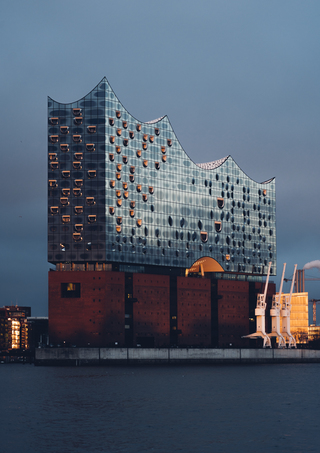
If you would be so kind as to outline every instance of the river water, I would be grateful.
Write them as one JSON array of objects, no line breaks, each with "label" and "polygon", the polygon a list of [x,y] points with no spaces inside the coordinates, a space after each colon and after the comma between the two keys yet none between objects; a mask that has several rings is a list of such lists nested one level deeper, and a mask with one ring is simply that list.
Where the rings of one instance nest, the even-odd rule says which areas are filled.
[{"label": "river water", "polygon": [[319,386],[320,364],[242,365],[137,366],[83,367],[37,367],[19,364],[0,365],[0,452],[5,453],[60,453],[79,452],[83,453],[110,452],[141,453],[145,452],[164,453],[186,452],[194,453],[221,452],[225,453],[320,452],[320,391]]}]

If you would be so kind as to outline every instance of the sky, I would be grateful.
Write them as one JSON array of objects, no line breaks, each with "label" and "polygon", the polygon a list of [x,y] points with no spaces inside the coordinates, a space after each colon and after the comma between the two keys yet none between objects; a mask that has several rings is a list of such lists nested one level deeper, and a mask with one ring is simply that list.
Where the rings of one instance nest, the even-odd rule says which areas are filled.
[{"label": "sky", "polygon": [[[277,215],[277,256],[278,276],[272,280],[279,286],[283,263],[287,262],[286,277],[291,279],[295,263],[301,270],[306,263],[320,259],[320,177],[320,130],[319,126],[320,108],[320,2],[316,0],[197,0],[134,0],[57,0],[53,2],[16,0],[10,1],[0,0],[0,44],[1,159],[0,172],[1,195],[0,250],[0,306],[13,304],[32,306],[32,316],[47,316],[47,274],[49,267],[47,256],[47,96],[64,103],[74,102],[88,93],[106,76],[117,96],[128,111],[140,121],[149,121],[167,114],[180,142],[191,159],[197,162],[207,162],[231,155],[244,172],[258,183],[276,177]],[[320,299],[320,280],[305,282],[309,297]],[[306,278],[320,278],[320,268],[306,269]],[[284,291],[291,291],[289,282],[284,284]]]}]

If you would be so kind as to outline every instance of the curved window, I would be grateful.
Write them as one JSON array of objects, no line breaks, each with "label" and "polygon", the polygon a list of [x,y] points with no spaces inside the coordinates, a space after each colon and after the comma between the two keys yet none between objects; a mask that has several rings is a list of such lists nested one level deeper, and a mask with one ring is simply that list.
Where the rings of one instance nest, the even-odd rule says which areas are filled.
[{"label": "curved window", "polygon": [[96,170],[88,170],[88,177],[91,178],[95,178],[96,176]]},{"label": "curved window", "polygon": [[121,233],[121,226],[117,225],[116,228],[117,233]]},{"label": "curved window", "polygon": [[117,168],[116,166],[117,170],[117,171],[121,171],[122,169],[122,164],[117,164]]},{"label": "curved window", "polygon": [[119,199],[117,201],[117,206],[120,207],[122,206],[122,201],[123,200]]},{"label": "curved window", "polygon": [[222,228],[222,226],[221,222],[217,222],[216,220],[215,224],[215,228],[216,232],[221,232]]},{"label": "curved window", "polygon": [[114,119],[113,118],[109,118],[109,124],[110,126],[114,126]]},{"label": "curved window", "polygon": [[92,206],[96,204],[95,203],[94,197],[86,197],[86,202],[88,206]]},{"label": "curved window", "polygon": [[129,131],[129,136],[132,140],[134,137],[134,132],[133,131]]},{"label": "curved window", "polygon": [[170,148],[172,145],[172,140],[171,139],[167,139],[167,143]]},{"label": "curved window", "polygon": [[111,180],[110,183],[109,182],[111,188],[114,188],[115,186],[115,181],[113,180]]},{"label": "curved window", "polygon": [[151,136],[150,134],[149,139],[150,143],[153,143],[154,141],[154,136]]},{"label": "curved window", "polygon": [[144,150],[147,150],[147,143],[143,143],[142,146]]},{"label": "curved window", "polygon": [[109,159],[110,161],[114,161],[114,154],[109,153],[111,154],[109,154]]},{"label": "curved window", "polygon": [[60,203],[65,206],[69,205],[69,202],[67,197],[61,197],[60,199]]},{"label": "curved window", "polygon": [[60,144],[60,148],[62,152],[68,152],[69,150],[69,145],[67,144]]},{"label": "curved window", "polygon": [[217,204],[220,209],[222,209],[224,206],[224,198],[217,198]]},{"label": "curved window", "polygon": [[126,182],[122,182],[124,183],[121,185],[123,185],[123,189],[125,189],[125,191],[128,187],[128,184]]},{"label": "curved window", "polygon": [[54,117],[50,118],[50,123],[53,125],[58,125],[59,121],[59,118],[57,117]]},{"label": "curved window", "polygon": [[123,121],[122,124],[123,124],[123,128],[125,128],[125,130],[128,126],[128,125],[127,121]]},{"label": "curved window", "polygon": [[57,162],[50,162],[50,168],[53,170],[55,170],[59,168],[59,163]]},{"label": "curved window", "polygon": [[146,134],[143,135],[143,140],[146,141],[148,140],[148,135]]},{"label": "curved window", "polygon": [[141,150],[137,150],[136,155],[138,156],[136,157],[141,157],[142,153],[142,151]]},{"label": "curved window", "polygon": [[91,133],[96,133],[96,126],[91,126],[93,125],[87,127],[87,129],[88,133],[93,134]]},{"label": "curved window", "polygon": [[117,110],[116,112],[116,116],[117,118],[121,118],[121,112]]},{"label": "curved window", "polygon": [[141,185],[137,185],[137,191],[140,192],[141,192],[142,188],[142,186]]},{"label": "curved window", "polygon": [[62,190],[62,194],[65,196],[69,196],[70,194],[70,189],[68,188],[63,188]]},{"label": "curved window", "polygon": [[146,167],[148,166],[148,160],[144,160],[143,162],[143,166]]},{"label": "curved window", "polygon": [[149,193],[152,194],[154,193],[154,191],[153,187],[149,186]]},{"label": "curved window", "polygon": [[124,139],[123,142],[124,146],[128,146],[128,139]]},{"label": "curved window", "polygon": [[164,155],[166,153],[166,149],[165,146],[163,146],[161,147],[161,151]]},{"label": "curved window", "polygon": [[158,171],[160,168],[160,163],[159,162],[155,162],[155,167]]},{"label": "curved window", "polygon": [[131,201],[130,204],[130,206],[132,209],[135,208],[135,201]]},{"label": "curved window", "polygon": [[202,220],[199,220],[198,225],[199,229],[201,230],[203,225],[201,221]]},{"label": "curved window", "polygon": [[55,215],[59,213],[59,207],[57,206],[54,206],[50,207],[50,210],[51,214]]},{"label": "curved window", "polygon": [[82,195],[81,190],[80,188],[74,188],[73,191],[73,195],[76,196],[80,196]]},{"label": "curved window", "polygon": [[81,125],[83,121],[83,119],[80,115],[80,117],[75,117],[74,120],[74,124],[77,125]]},{"label": "curved window", "polygon": [[74,156],[75,159],[78,160],[82,160],[83,158],[83,153],[75,153]]},{"label": "curved window", "polygon": [[122,223],[122,217],[117,217],[117,221],[116,219],[118,225],[121,225]]},{"label": "curved window", "polygon": [[116,196],[119,198],[121,198],[121,191],[119,190],[116,191]]},{"label": "curved window", "polygon": [[116,132],[118,136],[121,136],[122,132],[122,130],[121,129],[117,129],[117,132]]},{"label": "curved window", "polygon": [[83,169],[82,168],[81,162],[78,161],[74,161],[73,164],[73,168],[77,170]]},{"label": "curved window", "polygon": [[78,232],[74,233],[73,234],[73,239],[77,242],[83,241],[82,240],[81,233],[76,233]]},{"label": "curved window", "polygon": [[75,231],[79,232],[83,231],[83,224],[75,224],[74,227]]},{"label": "curved window", "polygon": [[123,197],[126,199],[128,199],[129,193],[130,192],[126,191],[123,193]]},{"label": "curved window", "polygon": [[75,186],[78,187],[82,187],[83,185],[83,180],[81,179],[76,179],[74,182]]},{"label": "curved window", "polygon": [[168,217],[168,222],[171,227],[173,224],[173,220],[171,216]]},{"label": "curved window", "polygon": [[117,180],[121,180],[121,173],[116,173],[116,178]]},{"label": "curved window", "polygon": [[166,162],[167,158],[167,156],[165,155],[162,156],[162,161],[165,162]]},{"label": "curved window", "polygon": [[160,129],[159,128],[155,128],[155,135],[159,136],[160,134]]},{"label": "curved window", "polygon": [[109,139],[111,144],[115,143],[115,137],[114,136],[110,136],[110,138]]},{"label": "curved window", "polygon": [[88,222],[91,223],[95,223],[96,221],[96,215],[88,215]]},{"label": "curved window", "polygon": [[134,175],[129,175],[129,179],[131,183],[132,182],[133,184],[134,180]]},{"label": "curved window", "polygon": [[135,214],[134,215],[134,210],[129,210],[130,216],[131,217],[133,218]]},{"label": "curved window", "polygon": [[76,116],[81,116],[82,114],[82,109],[80,108],[73,108],[73,115]]},{"label": "curved window", "polygon": [[138,132],[141,131],[141,124],[137,124],[136,127],[136,129]]},{"label": "curved window", "polygon": [[76,215],[84,213],[83,212],[83,206],[76,206],[75,205],[74,210],[76,214]]},{"label": "curved window", "polygon": [[63,134],[68,134],[69,132],[69,127],[67,126],[60,126],[60,132]]},{"label": "curved window", "polygon": [[110,215],[114,215],[115,209],[114,211],[114,207],[109,207],[109,211]]},{"label": "curved window", "polygon": [[147,196],[148,195],[144,194],[142,196],[144,202],[148,201],[147,200]]},{"label": "curved window", "polygon": [[69,223],[70,221],[70,215],[63,215],[62,218],[62,222],[65,223]]},{"label": "curved window", "polygon": [[95,144],[91,143],[87,143],[89,144],[86,144],[86,147],[87,151],[91,152],[95,151]]},{"label": "curved window", "polygon": [[62,171],[62,177],[65,178],[69,178],[70,176],[70,171]]},{"label": "curved window", "polygon": [[135,173],[135,166],[130,166],[130,173],[133,174]]},{"label": "curved window", "polygon": [[142,223],[142,220],[141,219],[137,219],[137,226],[140,227],[141,227]]},{"label": "curved window", "polygon": [[76,143],[81,143],[82,141],[82,139],[81,135],[77,134],[78,135],[73,135],[73,141]]}]

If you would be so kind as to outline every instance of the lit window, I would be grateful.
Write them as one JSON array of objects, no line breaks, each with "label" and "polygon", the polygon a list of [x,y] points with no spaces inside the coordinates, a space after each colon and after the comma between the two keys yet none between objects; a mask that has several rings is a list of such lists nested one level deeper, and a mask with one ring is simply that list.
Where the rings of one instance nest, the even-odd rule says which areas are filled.
[{"label": "lit window", "polygon": [[119,155],[121,152],[121,147],[120,146],[116,146],[116,151]]},{"label": "lit window", "polygon": [[117,180],[121,180],[121,173],[116,173],[116,178]]},{"label": "lit window", "polygon": [[91,178],[95,178],[96,176],[96,170],[89,170],[88,173],[88,177]]},{"label": "lit window", "polygon": [[166,162],[167,158],[167,156],[163,155],[162,157],[162,161],[165,162]]},{"label": "lit window", "polygon": [[122,201],[123,200],[119,199],[117,201],[117,206],[121,207],[122,203]]},{"label": "lit window", "polygon": [[135,208],[135,201],[131,201],[130,204],[130,206],[132,209]]},{"label": "lit window", "polygon": [[121,118],[121,112],[117,110],[116,113],[117,118]]},{"label": "lit window", "polygon": [[148,160],[144,160],[143,162],[143,166],[146,167],[148,166]]},{"label": "lit window", "polygon": [[147,143],[143,143],[142,146],[143,149],[146,150],[147,150]]},{"label": "lit window", "polygon": [[215,221],[215,228],[216,232],[221,232],[222,228],[221,222],[219,222]]},{"label": "lit window", "polygon": [[49,187],[54,188],[58,187],[57,180],[49,180]]},{"label": "lit window", "polygon": [[166,147],[164,146],[161,147],[161,151],[164,155],[166,152]]},{"label": "lit window", "polygon": [[57,158],[57,153],[49,153],[49,160],[52,161],[56,160]]},{"label": "lit window", "polygon": [[60,128],[60,132],[63,134],[68,134],[69,132],[69,127],[67,126],[61,126]]},{"label": "lit window", "polygon": [[92,206],[96,204],[95,203],[94,197],[86,197],[86,202],[88,206]]},{"label": "lit window", "polygon": [[160,129],[159,128],[155,128],[155,133],[157,136],[160,135]]},{"label": "lit window", "polygon": [[123,142],[124,146],[128,146],[128,139],[124,139]]},{"label": "lit window", "polygon": [[67,144],[60,144],[60,147],[61,151],[66,152],[70,151],[69,150],[69,145]]},{"label": "lit window", "polygon": [[226,260],[229,261],[230,260],[230,256],[228,253],[226,256]]},{"label": "lit window", "polygon": [[65,178],[69,178],[70,176],[70,171],[62,171],[62,177]]},{"label": "lit window", "polygon": [[136,128],[138,132],[141,131],[141,124],[137,124]]},{"label": "lit window", "polygon": [[133,184],[134,180],[134,175],[129,175],[129,179],[131,183],[132,182]]},{"label": "lit window", "polygon": [[77,232],[81,232],[83,229],[83,224],[76,224],[75,223],[74,228]]},{"label": "lit window", "polygon": [[51,169],[54,170],[58,169],[59,167],[59,163],[57,162],[51,162],[50,165]]},{"label": "lit window", "polygon": [[222,209],[224,206],[224,198],[217,198],[217,203],[219,208]]},{"label": "lit window", "polygon": [[123,189],[125,189],[125,191],[128,187],[128,184],[126,182],[122,182],[124,183],[121,185],[123,185]]},{"label": "lit window", "polygon": [[77,116],[81,116],[82,114],[82,109],[80,108],[73,108],[73,115],[77,117]]},{"label": "lit window", "polygon": [[73,191],[74,196],[81,196],[82,194],[81,189],[79,188],[74,188]]},{"label": "lit window", "polygon": [[81,169],[82,169],[82,167],[81,162],[75,161],[73,163],[73,168],[78,170]]},{"label": "lit window", "polygon": [[78,160],[82,160],[83,158],[83,153],[75,153],[74,156],[75,159]]},{"label": "lit window", "polygon": [[130,210],[129,213],[130,213],[130,217],[132,217],[133,218],[135,214],[134,215],[134,210]]},{"label": "lit window", "polygon": [[154,193],[154,189],[151,185],[149,188],[149,193],[152,194]]},{"label": "lit window", "polygon": [[110,215],[114,215],[115,209],[114,211],[114,207],[109,207],[109,211]]},{"label": "lit window", "polygon": [[110,142],[113,144],[115,141],[115,137],[114,136],[110,136]]},{"label": "lit window", "polygon": [[83,180],[81,179],[76,179],[74,182],[75,186],[78,187],[82,187],[83,185]]},{"label": "lit window", "polygon": [[133,131],[129,131],[129,136],[132,140],[134,137],[134,132]]},{"label": "lit window", "polygon": [[121,191],[119,190],[116,191],[116,196],[119,198],[121,198]]},{"label": "lit window", "polygon": [[93,223],[96,222],[96,215],[88,215],[88,221],[89,223]]},{"label": "lit window", "polygon": [[50,210],[51,214],[55,215],[58,214],[59,210],[59,207],[57,206],[52,206],[51,208],[50,206]]},{"label": "lit window", "polygon": [[83,118],[81,117],[75,117],[74,119],[74,123],[77,125],[81,125],[83,120]]},{"label": "lit window", "polygon": [[122,161],[123,159],[123,163],[127,164],[128,163],[128,159],[127,156],[123,156]]},{"label": "lit window", "polygon": [[117,233],[121,233],[121,226],[117,225],[116,228]]},{"label": "lit window", "polygon": [[155,162],[155,167],[158,171],[160,168],[160,163],[159,162]]},{"label": "lit window", "polygon": [[135,173],[135,168],[136,167],[132,166],[130,168],[130,173],[133,174]]},{"label": "lit window", "polygon": [[65,223],[69,223],[70,221],[70,215],[63,215],[62,218],[62,222]]},{"label": "lit window", "polygon": [[208,233],[204,231],[201,231],[200,236],[202,242],[206,243],[208,240]]},{"label": "lit window", "polygon": [[80,289],[81,287],[80,283],[61,283],[61,298],[80,298]]},{"label": "lit window", "polygon": [[109,153],[111,154],[109,154],[109,159],[110,161],[114,161],[114,154]]},{"label": "lit window", "polygon": [[141,192],[142,188],[142,186],[141,185],[137,185],[137,191],[140,192]]},{"label": "lit window", "polygon": [[82,140],[81,135],[77,134],[78,135],[73,135],[73,140],[75,143],[79,143],[83,141]]},{"label": "lit window", "polygon": [[66,197],[61,197],[60,199],[60,203],[65,206],[69,205],[68,198]]},{"label": "lit window", "polygon": [[137,157],[141,157],[142,153],[142,151],[141,150],[137,150],[137,154],[136,152]]},{"label": "lit window", "polygon": [[115,187],[115,182],[116,181],[112,180],[110,182],[110,187],[113,188]]},{"label": "lit window", "polygon": [[83,241],[82,240],[81,233],[76,233],[78,232],[74,233],[73,234],[73,239],[77,242]]},{"label": "lit window", "polygon": [[142,223],[142,220],[141,219],[137,219],[137,226],[140,227],[141,227]]},{"label": "lit window", "polygon": [[59,139],[58,135],[53,135],[49,137],[51,138],[50,139],[51,143],[57,143]]},{"label": "lit window", "polygon": [[122,164],[117,164],[117,168],[116,166],[117,170],[117,171],[121,171],[122,169]]},{"label": "lit window", "polygon": [[151,144],[152,143],[154,142],[154,136],[149,136],[149,140]]},{"label": "lit window", "polygon": [[86,145],[86,149],[90,152],[96,151],[95,150],[95,144],[91,143],[87,144]]},{"label": "lit window", "polygon": [[88,133],[93,134],[91,133],[96,133],[96,126],[90,125],[92,126],[88,126],[87,129]]},{"label": "lit window", "polygon": [[80,214],[84,213],[83,212],[83,207],[81,206],[75,206],[74,210],[77,215]]},{"label": "lit window", "polygon": [[142,196],[144,202],[148,201],[147,200],[147,196],[148,195],[144,194]]},{"label": "lit window", "polygon": [[110,126],[114,126],[114,119],[113,118],[109,118],[109,124]]},{"label": "lit window", "polygon": [[146,141],[148,140],[148,135],[146,134],[143,135],[143,140]]},{"label": "lit window", "polygon": [[123,124],[123,128],[125,128],[125,130],[128,126],[128,123],[126,121],[122,121],[124,122],[121,124]]},{"label": "lit window", "polygon": [[170,148],[172,145],[172,140],[171,139],[167,139],[167,143]]},{"label": "lit window", "polygon": [[62,194],[65,196],[69,196],[70,194],[70,189],[68,188],[63,188],[62,190]]},{"label": "lit window", "polygon": [[122,217],[117,217],[117,221],[116,219],[118,225],[121,225],[122,223]]},{"label": "lit window", "polygon": [[128,198],[129,194],[128,190],[127,192],[126,190],[123,194],[123,196],[126,200]]},{"label": "lit window", "polygon": [[50,123],[53,125],[57,125],[59,122],[59,118],[57,117],[54,117],[50,118]]},{"label": "lit window", "polygon": [[117,132],[116,132],[118,136],[121,136],[122,132],[122,130],[121,129],[117,129]]},{"label": "lit window", "polygon": [[263,189],[263,195],[266,196],[267,194],[267,190],[265,189]]}]

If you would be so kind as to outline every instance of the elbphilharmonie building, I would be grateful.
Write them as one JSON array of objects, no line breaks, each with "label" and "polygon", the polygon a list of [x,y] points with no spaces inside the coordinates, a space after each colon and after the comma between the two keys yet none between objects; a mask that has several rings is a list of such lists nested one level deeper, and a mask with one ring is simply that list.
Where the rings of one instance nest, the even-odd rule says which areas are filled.
[{"label": "elbphilharmonie building", "polygon": [[[123,276],[125,282],[129,275],[166,276],[171,280],[168,292],[176,291],[177,281],[173,282],[173,276],[190,282],[190,278],[201,275],[204,280],[237,281],[248,284],[261,282],[271,260],[271,275],[276,275],[275,179],[257,183],[245,174],[230,156],[204,163],[194,163],[183,150],[167,116],[146,122],[139,121],[126,110],[104,78],[90,93],[76,102],[63,104],[48,98],[48,261],[56,266],[55,278],[57,286],[49,302],[53,313],[58,303],[56,298],[84,300],[84,279],[94,273]],[[126,309],[126,283],[123,283],[124,291],[123,312],[123,329],[132,333],[124,332],[127,342],[134,345],[133,310]],[[177,304],[170,301],[168,311],[169,330],[176,327],[173,337],[176,344],[179,336]],[[209,344],[214,344],[212,331],[219,322],[213,319],[211,302]],[[130,286],[130,297],[140,302]],[[150,335],[138,336],[141,342]],[[114,342],[109,335],[109,343]]]}]

